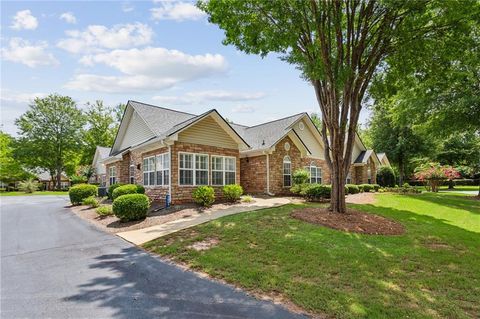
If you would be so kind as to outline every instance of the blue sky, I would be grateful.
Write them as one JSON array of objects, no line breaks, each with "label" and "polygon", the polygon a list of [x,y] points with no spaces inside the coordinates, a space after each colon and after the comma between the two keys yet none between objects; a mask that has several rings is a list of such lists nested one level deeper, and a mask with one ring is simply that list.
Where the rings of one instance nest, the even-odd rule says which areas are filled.
[{"label": "blue sky", "polygon": [[[304,111],[311,113],[319,110],[312,87],[299,77],[299,73],[293,66],[279,60],[277,56],[271,55],[263,59],[254,55],[247,55],[230,46],[222,45],[223,31],[216,26],[208,23],[205,15],[193,6],[193,2],[169,1],[136,1],[126,2],[104,1],[8,2],[1,2],[1,118],[2,130],[15,135],[16,131],[14,120],[26,110],[32,98],[55,92],[70,96],[84,109],[86,101],[102,100],[108,105],[124,103],[129,99],[199,114],[214,107],[224,116],[240,124],[252,125]],[[361,120],[365,121],[366,111]]]}]

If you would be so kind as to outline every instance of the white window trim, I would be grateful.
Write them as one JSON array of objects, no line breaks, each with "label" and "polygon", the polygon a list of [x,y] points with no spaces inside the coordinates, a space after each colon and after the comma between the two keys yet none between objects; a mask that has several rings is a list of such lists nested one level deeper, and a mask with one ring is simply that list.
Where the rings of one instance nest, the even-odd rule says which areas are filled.
[{"label": "white window trim", "polygon": [[[129,183],[133,184],[134,184],[135,184],[136,180],[135,182],[135,165],[133,164],[132,163],[129,167]],[[131,170],[133,167],[133,176],[132,174],[132,170]],[[132,182],[132,176],[133,178],[133,183]]]},{"label": "white window trim", "polygon": [[[228,172],[232,173],[232,171],[235,175],[235,185],[236,183],[236,157],[231,156],[213,155],[212,154],[212,159],[211,161],[212,165],[211,170],[212,176],[214,171],[215,172],[222,172],[223,178],[223,183],[221,184],[213,184],[213,178],[211,179],[212,181],[212,186],[222,186],[229,185],[225,183],[226,181],[226,173]],[[222,158],[222,162],[223,168],[222,170],[213,169],[213,158]],[[233,159],[234,163],[234,170],[227,170],[226,165],[226,161],[227,157],[229,159]]]},{"label": "white window trim", "polygon": [[[168,171],[169,175],[169,179],[168,179],[170,182],[170,176],[171,172],[170,167],[171,169],[171,159],[169,151],[164,153],[156,154],[155,157],[155,186],[160,187],[168,187],[169,185],[169,181],[167,185],[163,183],[163,179],[164,173],[162,175],[162,184],[157,184],[157,172],[160,171],[164,171],[162,172]],[[160,170],[157,170],[157,158],[160,156],[164,156],[162,157],[168,156],[169,160],[169,164],[167,168],[164,168]],[[162,160],[165,161],[165,159]]]},{"label": "white window trim", "polygon": [[[156,160],[155,155],[150,155],[152,156],[144,157],[142,159],[142,185],[146,188],[152,188],[156,186],[155,184],[156,180],[156,170],[155,172],[156,166]],[[149,173],[153,172],[154,174],[154,183],[151,185],[146,185],[145,182],[145,173],[151,174]],[[147,161],[152,158],[154,159],[153,168],[153,170],[145,171],[145,161]]]},{"label": "white window trim", "polygon": [[[116,183],[116,167],[115,165],[110,167],[109,168],[109,185],[112,185]],[[113,184],[112,181],[112,177],[114,180]],[[113,171],[113,175],[112,173]]]},{"label": "white window trim", "polygon": [[[316,173],[315,179],[317,180],[318,178],[320,179],[320,183],[318,184],[322,184],[323,182],[323,175],[322,168],[318,166],[317,166],[313,163],[311,163],[309,167],[308,165],[309,175],[310,173],[310,177],[309,181],[311,185],[312,183],[312,168],[315,169]],[[319,173],[321,174],[318,174]]]},{"label": "white window trim", "polygon": [[[155,154],[147,157],[143,157],[142,160],[142,185],[146,188],[159,188],[157,187],[165,188],[169,187],[170,181],[171,175],[170,177],[171,171],[171,157],[169,152],[165,152],[163,153]],[[165,156],[166,154],[169,158],[169,164],[168,168],[161,170],[164,171],[169,171],[169,184],[160,184],[162,185],[157,184],[157,156]],[[143,162],[148,159],[150,158],[154,158],[153,168],[154,176],[154,181],[153,185],[145,185],[144,174],[145,172]],[[153,171],[148,171],[149,173]]]},{"label": "white window trim", "polygon": [[[290,156],[287,155],[283,157],[282,164],[282,183],[284,188],[290,188],[292,185],[292,164]],[[285,174],[285,164],[288,163],[290,164],[290,172],[289,174]],[[285,185],[285,176],[290,176],[290,185]],[[288,157],[288,161],[284,160]]]},{"label": "white window trim", "polygon": [[[178,152],[178,175],[177,180],[179,188],[180,187],[189,187],[206,186],[210,185],[210,155],[208,154],[202,153],[182,152]],[[196,180],[196,156],[206,156],[207,158],[207,184],[205,184],[197,185]],[[193,183],[192,185],[188,185],[180,184],[180,170],[191,170],[193,173],[192,179]],[[181,154],[192,155],[193,155],[193,162],[192,169],[188,169],[180,168],[180,162]],[[198,170],[201,171],[205,171],[203,170]]]}]

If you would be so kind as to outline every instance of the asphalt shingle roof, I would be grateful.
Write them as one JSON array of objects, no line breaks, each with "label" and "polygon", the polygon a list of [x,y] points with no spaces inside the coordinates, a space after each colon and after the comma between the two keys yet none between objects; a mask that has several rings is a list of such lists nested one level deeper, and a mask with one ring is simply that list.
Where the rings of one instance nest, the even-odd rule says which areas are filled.
[{"label": "asphalt shingle roof", "polygon": [[373,153],[373,150],[365,150],[367,151],[362,151],[358,156],[354,163],[358,163],[363,164],[367,163],[368,160]]}]

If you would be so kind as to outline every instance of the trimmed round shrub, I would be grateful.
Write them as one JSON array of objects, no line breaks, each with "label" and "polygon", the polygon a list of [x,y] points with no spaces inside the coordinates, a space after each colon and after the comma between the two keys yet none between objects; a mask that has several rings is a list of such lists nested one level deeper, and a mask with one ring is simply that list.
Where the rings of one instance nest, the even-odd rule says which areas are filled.
[{"label": "trimmed round shrub", "polygon": [[305,196],[308,200],[313,201],[322,199],[326,199],[330,198],[331,194],[331,185],[314,184],[307,188],[305,192]]},{"label": "trimmed round shrub", "polygon": [[113,214],[112,209],[112,205],[104,205],[106,206],[101,206],[96,209],[96,213],[100,216],[109,216]]},{"label": "trimmed round shrub", "polygon": [[91,208],[95,208],[99,206],[99,202],[94,196],[90,196],[82,201],[82,205],[85,205],[91,207]]},{"label": "trimmed round shrub", "polygon": [[69,189],[69,196],[70,200],[73,205],[78,205],[82,203],[84,199],[85,199],[92,196],[97,196],[98,192],[98,190],[97,186],[93,185],[85,184],[79,184],[74,186]]},{"label": "trimmed round shrub", "polygon": [[377,170],[377,174],[376,179],[378,184],[383,187],[393,187],[395,184],[395,178],[396,180],[395,174],[392,168],[388,166],[382,166]]},{"label": "trimmed round shrub", "polygon": [[114,200],[119,197],[123,195],[130,194],[143,194],[145,193],[145,189],[144,187],[140,185],[131,184],[127,184],[115,188],[112,193],[112,199]]},{"label": "trimmed round shrub", "polygon": [[243,189],[240,185],[234,184],[230,184],[232,185],[225,185],[223,188],[223,194],[225,199],[230,202],[235,202],[239,200],[240,200],[241,195],[243,195]]},{"label": "trimmed round shrub", "polygon": [[111,185],[108,188],[108,192],[107,194],[109,199],[113,199],[113,193],[115,189],[126,184],[121,183],[115,183]]},{"label": "trimmed round shrub", "polygon": [[310,176],[309,172],[305,169],[298,169],[296,170],[295,170],[292,176],[294,186],[295,185],[300,184],[304,184],[309,182]]},{"label": "trimmed round shrub", "polygon": [[348,193],[351,194],[356,194],[360,192],[360,190],[358,186],[354,184],[347,184],[346,186],[348,189]]},{"label": "trimmed round shrub", "polygon": [[370,192],[374,190],[374,188],[372,184],[363,184],[361,185],[364,192]]},{"label": "trimmed round shrub", "polygon": [[215,201],[215,197],[214,190],[212,187],[208,186],[200,186],[193,191],[192,196],[195,202],[196,203],[205,207],[211,206]]},{"label": "trimmed round shrub", "polygon": [[116,217],[117,217],[123,222],[139,220],[144,219],[147,215],[150,204],[149,198],[143,194],[127,194],[119,197],[114,200],[112,206],[112,210]]}]

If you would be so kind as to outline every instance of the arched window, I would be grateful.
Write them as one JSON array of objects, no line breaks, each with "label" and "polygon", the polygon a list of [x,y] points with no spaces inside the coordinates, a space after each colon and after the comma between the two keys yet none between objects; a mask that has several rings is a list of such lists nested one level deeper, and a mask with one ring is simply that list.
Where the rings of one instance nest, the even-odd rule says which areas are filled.
[{"label": "arched window", "polygon": [[322,172],[321,168],[316,166],[314,162],[312,162],[308,168],[310,175],[310,183],[315,184],[313,183],[321,184],[322,182]]},{"label": "arched window", "polygon": [[283,186],[286,187],[290,187],[291,185],[291,160],[289,156],[285,156],[283,160]]}]

